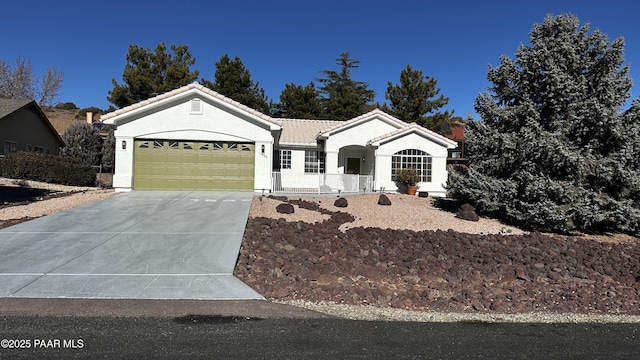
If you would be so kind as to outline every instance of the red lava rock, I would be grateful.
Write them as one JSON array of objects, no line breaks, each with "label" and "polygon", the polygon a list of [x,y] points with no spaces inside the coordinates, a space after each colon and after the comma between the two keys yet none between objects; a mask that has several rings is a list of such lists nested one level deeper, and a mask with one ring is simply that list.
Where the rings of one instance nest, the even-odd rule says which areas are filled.
[{"label": "red lava rock", "polygon": [[389,198],[384,194],[380,194],[378,201],[378,205],[389,206],[391,205],[391,202]]},{"label": "red lava rock", "polygon": [[475,209],[472,205],[466,203],[462,205],[461,205],[459,209],[456,213],[456,217],[464,220],[477,222],[479,219],[478,215],[476,214]]},{"label": "red lava rock", "polygon": [[289,291],[287,287],[279,287],[273,291],[271,295],[272,295],[273,298],[278,299],[287,297],[289,295]]},{"label": "red lava rock", "polygon": [[269,299],[279,299],[293,296],[311,301],[333,301],[380,306],[394,306],[408,309],[427,308],[436,311],[491,311],[512,313],[536,311],[640,314],[640,242],[622,243],[602,243],[591,240],[532,233],[520,235],[477,235],[446,231],[426,231],[418,232],[373,228],[352,228],[344,232],[339,230],[339,225],[355,220],[348,212],[328,212],[330,219],[316,224],[289,222],[283,219],[250,218],[246,226],[243,245],[236,267],[235,275]]},{"label": "red lava rock", "polygon": [[338,198],[334,203],[334,206],[342,208],[346,208],[348,206],[348,202],[346,198],[340,197],[342,198]]},{"label": "red lava rock", "polygon": [[286,214],[290,214],[294,213],[294,206],[288,203],[281,203],[276,206],[276,211],[279,213]]},{"label": "red lava rock", "polygon": [[485,310],[485,306],[479,301],[475,299],[471,301],[470,304],[473,309],[477,311],[483,311]]}]

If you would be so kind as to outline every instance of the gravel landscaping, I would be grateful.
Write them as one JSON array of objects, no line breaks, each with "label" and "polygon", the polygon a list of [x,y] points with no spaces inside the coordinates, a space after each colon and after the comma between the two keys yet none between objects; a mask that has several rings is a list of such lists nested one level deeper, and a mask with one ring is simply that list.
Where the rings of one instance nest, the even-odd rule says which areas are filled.
[{"label": "gravel landscaping", "polygon": [[[640,322],[640,243],[637,238],[628,236],[566,236],[526,232],[491,219],[481,219],[476,222],[459,219],[454,212],[433,207],[433,199],[387,193],[391,205],[378,205],[378,193],[345,197],[346,203],[336,204],[337,197],[254,197],[241,251],[234,274],[271,301],[303,307],[347,318],[375,320],[428,321],[610,322]],[[95,188],[80,188],[0,179],[0,228],[115,195],[114,191]],[[293,213],[281,214],[275,209],[282,204],[292,205]]]},{"label": "gravel landscaping", "polygon": [[0,178],[0,229],[32,219],[50,214],[77,206],[116,195],[113,190],[88,187],[79,187],[20,180]]},{"label": "gravel landscaping", "polygon": [[[538,321],[545,315],[553,315],[553,319],[575,319],[589,315],[626,316],[620,321],[636,321],[640,311],[640,244],[636,238],[625,236],[572,237],[520,231],[490,219],[473,222],[457,219],[454,213],[434,208],[429,198],[389,195],[392,206],[377,205],[377,195],[347,197],[348,207],[340,208],[333,205],[336,198],[255,198],[245,233],[245,238],[235,274],[270,300],[317,308],[332,304],[358,305],[374,318],[389,316],[385,311],[380,316],[380,309],[414,310],[410,317],[432,318],[439,313],[453,314],[486,315],[493,319],[512,314],[528,314]],[[277,205],[285,202],[293,204],[294,214],[281,214],[275,211]]]}]

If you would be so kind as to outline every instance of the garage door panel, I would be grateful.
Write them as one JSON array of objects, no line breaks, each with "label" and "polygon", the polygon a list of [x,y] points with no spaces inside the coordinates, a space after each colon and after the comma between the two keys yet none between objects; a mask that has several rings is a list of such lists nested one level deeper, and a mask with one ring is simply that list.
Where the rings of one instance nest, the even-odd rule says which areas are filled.
[{"label": "garage door panel", "polygon": [[168,153],[166,156],[166,161],[167,163],[182,164],[183,162],[183,158],[182,154],[178,153]]},{"label": "garage door panel", "polygon": [[181,168],[181,172],[185,177],[194,178],[198,176],[197,172],[197,168],[195,166],[183,165]]},{"label": "garage door panel", "polygon": [[214,141],[208,142],[165,140],[136,140],[134,147],[134,189],[200,190],[231,190],[252,191],[254,187],[254,166],[255,144],[219,142]]},{"label": "garage door panel", "polygon": [[165,169],[166,169],[165,175],[168,177],[173,178],[180,178],[182,174],[182,168],[181,164],[168,164]]}]

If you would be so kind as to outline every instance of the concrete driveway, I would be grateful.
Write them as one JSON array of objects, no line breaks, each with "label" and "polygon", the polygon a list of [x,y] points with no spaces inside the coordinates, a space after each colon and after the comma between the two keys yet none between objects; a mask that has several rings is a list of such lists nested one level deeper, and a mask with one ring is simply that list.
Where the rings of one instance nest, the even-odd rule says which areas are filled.
[{"label": "concrete driveway", "polygon": [[84,298],[194,299],[263,299],[263,297],[232,275],[241,244],[253,194],[240,192],[156,191],[134,191],[33,220],[0,230],[0,297],[51,298],[55,297]]}]

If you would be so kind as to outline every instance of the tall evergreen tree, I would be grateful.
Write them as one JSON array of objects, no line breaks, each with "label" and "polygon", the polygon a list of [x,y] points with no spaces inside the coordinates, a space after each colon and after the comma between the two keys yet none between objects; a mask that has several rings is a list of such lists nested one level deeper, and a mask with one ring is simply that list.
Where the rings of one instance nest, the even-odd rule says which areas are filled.
[{"label": "tall evergreen tree", "polygon": [[627,111],[621,109],[629,97],[632,83],[623,55],[624,40],[620,38],[610,41],[599,29],[589,33],[588,24],[581,26],[578,18],[572,15],[547,16],[542,24],[535,24],[530,34],[530,46],[521,45],[517,50],[515,61],[506,56],[501,57],[499,66],[488,70],[488,78],[492,84],[488,93],[481,94],[474,105],[482,121],[468,123],[465,133],[469,170],[452,172],[450,179],[450,195],[460,200],[473,202],[479,211],[494,214],[535,229],[566,232],[577,231],[612,231],[637,233],[640,229],[640,102],[635,101]]},{"label": "tall evergreen tree", "polygon": [[340,71],[330,70],[325,70],[321,71],[325,77],[316,80],[323,85],[318,88],[323,96],[322,102],[325,112],[328,118],[336,120],[347,120],[358,116],[364,113],[365,104],[374,100],[375,94],[374,90],[369,89],[369,84],[366,82],[354,81],[351,76],[351,71],[359,67],[360,61],[351,59],[349,52],[343,52],[335,63],[340,67]]},{"label": "tall evergreen tree", "polygon": [[280,96],[280,101],[276,106],[276,115],[280,117],[306,119],[318,119],[323,117],[323,109],[320,100],[320,94],[312,82],[303,87],[292,83],[286,84]]},{"label": "tall evergreen tree", "polygon": [[190,71],[190,67],[195,64],[195,59],[188,50],[188,45],[171,45],[172,54],[167,54],[165,43],[159,43],[154,51],[130,44],[126,58],[127,62],[122,77],[124,84],[119,84],[112,78],[113,89],[109,91],[108,101],[121,108],[189,84],[197,79],[199,71]]},{"label": "tall evergreen tree", "polygon": [[422,70],[413,70],[409,64],[400,72],[400,83],[396,85],[389,81],[387,89],[385,94],[385,98],[390,101],[390,112],[395,116],[402,120],[409,122],[415,122],[433,131],[443,134],[446,132],[453,113],[448,111],[443,112],[437,111],[447,104],[449,99],[442,94],[438,97],[434,98],[440,93],[440,89],[436,87],[438,82],[433,78],[428,76],[424,76]]},{"label": "tall evergreen tree", "polygon": [[266,96],[264,89],[259,87],[259,83],[252,81],[250,72],[245,67],[240,58],[236,56],[233,60],[225,53],[215,65],[216,69],[214,76],[214,82],[203,79],[199,82],[205,86],[242,104],[266,114],[271,114],[271,105]]}]

